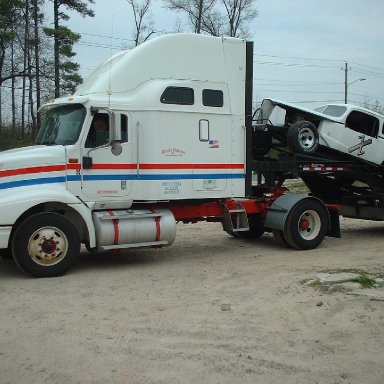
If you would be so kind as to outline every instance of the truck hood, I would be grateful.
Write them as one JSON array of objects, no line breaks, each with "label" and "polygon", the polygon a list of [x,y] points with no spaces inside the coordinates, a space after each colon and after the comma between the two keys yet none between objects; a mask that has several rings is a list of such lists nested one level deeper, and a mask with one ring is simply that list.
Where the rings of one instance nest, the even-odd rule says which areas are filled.
[{"label": "truck hood", "polygon": [[65,148],[62,146],[50,146],[41,145],[35,146],[14,149],[0,152],[0,176],[2,171],[7,170],[21,168],[26,168],[39,166],[58,165],[66,164],[66,157]]}]

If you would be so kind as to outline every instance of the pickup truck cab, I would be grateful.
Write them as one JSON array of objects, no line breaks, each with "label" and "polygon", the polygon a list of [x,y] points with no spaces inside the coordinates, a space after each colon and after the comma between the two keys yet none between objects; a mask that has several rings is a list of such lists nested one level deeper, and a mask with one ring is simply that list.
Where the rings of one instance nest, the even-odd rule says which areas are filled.
[{"label": "pickup truck cab", "polygon": [[375,166],[382,166],[384,162],[384,116],[380,114],[358,106],[347,104],[331,104],[322,106],[313,110],[304,108],[291,104],[271,99],[265,99],[260,109],[255,112],[253,125],[256,133],[264,136],[263,145],[267,142],[264,137],[269,137],[298,153],[310,155],[327,155],[339,159],[353,159],[362,162],[367,162]]}]

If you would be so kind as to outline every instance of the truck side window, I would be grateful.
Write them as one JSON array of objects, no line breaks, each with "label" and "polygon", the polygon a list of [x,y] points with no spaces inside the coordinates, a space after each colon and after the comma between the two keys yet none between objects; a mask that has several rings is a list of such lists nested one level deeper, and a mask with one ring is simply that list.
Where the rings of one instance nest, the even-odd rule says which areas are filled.
[{"label": "truck side window", "polygon": [[85,148],[93,148],[101,146],[107,144],[109,140],[109,118],[108,114],[104,113],[98,113],[94,116],[87,138],[85,144]]},{"label": "truck side window", "polygon": [[357,132],[373,137],[377,137],[378,132],[379,128],[379,120],[376,118],[359,111],[352,111],[349,115],[346,120],[346,126],[351,129]]},{"label": "truck side window", "polygon": [[128,119],[126,115],[122,114],[121,115],[121,124],[120,122],[121,130],[121,141],[124,142],[128,142]]},{"label": "truck side window", "polygon": [[161,96],[160,101],[165,104],[191,105],[195,104],[194,103],[194,91],[192,88],[182,87],[167,87]]},{"label": "truck side window", "polygon": [[223,107],[223,93],[221,90],[217,90],[205,89],[204,88],[202,96],[203,104],[204,106],[217,107]]}]

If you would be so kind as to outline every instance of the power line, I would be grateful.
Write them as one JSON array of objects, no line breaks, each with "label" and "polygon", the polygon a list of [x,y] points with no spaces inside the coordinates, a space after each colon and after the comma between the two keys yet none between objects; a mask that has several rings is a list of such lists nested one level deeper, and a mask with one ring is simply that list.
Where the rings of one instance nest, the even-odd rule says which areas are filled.
[{"label": "power line", "polygon": [[341,94],[344,92],[330,91],[331,92],[323,91],[305,91],[287,90],[266,90],[262,89],[262,90],[257,89],[258,92],[271,92],[290,93],[294,93],[313,94]]},{"label": "power line", "polygon": [[330,69],[334,69],[338,67],[334,66],[328,66],[316,64],[309,64],[289,63],[280,62],[264,61],[258,61],[254,60],[253,63],[261,65],[274,65],[278,66],[297,67],[308,67],[313,68]]},{"label": "power line", "polygon": [[357,65],[359,66],[368,68],[373,69],[377,71],[383,71],[383,76],[384,74],[384,69],[379,68],[377,67],[361,64],[357,63],[352,61],[353,62],[349,62],[352,64]]},{"label": "power line", "polygon": [[366,70],[362,70],[350,69],[351,72],[353,72],[361,74],[368,75],[370,76],[379,78],[384,79],[384,74],[382,74]]},{"label": "power line", "polygon": [[310,83],[306,81],[287,80],[285,79],[278,79],[258,78],[253,78],[254,82],[261,81],[275,82],[282,83],[288,83],[289,86],[290,84],[297,85],[310,85],[308,84],[317,85],[333,85],[338,84],[336,85],[345,84],[341,82],[329,82],[331,81],[323,82],[318,82]]},{"label": "power line", "polygon": [[285,59],[306,60],[314,61],[318,61],[337,62],[344,62],[344,60],[336,59],[315,58],[297,57],[283,56],[273,55],[259,54],[255,53],[254,56],[267,57]]}]

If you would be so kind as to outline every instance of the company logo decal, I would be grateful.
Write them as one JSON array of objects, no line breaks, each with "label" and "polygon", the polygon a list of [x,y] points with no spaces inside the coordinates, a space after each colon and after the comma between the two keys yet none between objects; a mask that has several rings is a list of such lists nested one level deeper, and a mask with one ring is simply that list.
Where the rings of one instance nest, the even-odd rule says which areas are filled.
[{"label": "company logo decal", "polygon": [[169,149],[164,149],[161,151],[162,155],[167,156],[177,157],[179,156],[183,156],[187,153],[185,151],[177,148],[167,148]]},{"label": "company logo decal", "polygon": [[364,154],[365,153],[362,147],[372,144],[372,139],[369,139],[365,140],[365,135],[362,135],[358,137],[361,141],[360,143],[356,145],[349,148],[348,151],[350,153],[354,153],[352,152],[358,151],[356,156],[360,156]]}]

